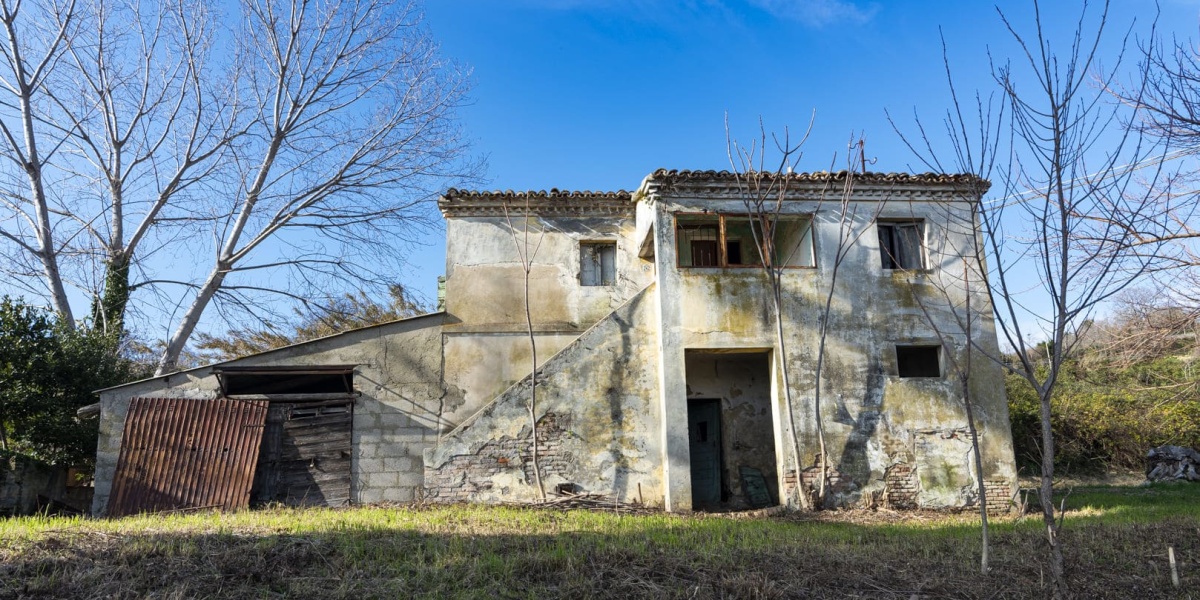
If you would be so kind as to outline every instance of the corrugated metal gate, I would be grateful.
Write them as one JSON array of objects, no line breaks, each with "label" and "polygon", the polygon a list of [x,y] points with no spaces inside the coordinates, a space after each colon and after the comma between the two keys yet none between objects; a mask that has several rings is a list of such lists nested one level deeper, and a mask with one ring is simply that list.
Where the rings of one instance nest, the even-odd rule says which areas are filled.
[{"label": "corrugated metal gate", "polygon": [[353,412],[353,399],[319,402],[289,403],[274,402],[270,405],[252,495],[253,503],[280,503],[292,506],[342,506],[349,503],[351,479],[351,432]]},{"label": "corrugated metal gate", "polygon": [[234,509],[247,507],[268,411],[268,401],[262,400],[147,398],[133,398],[129,408],[107,513],[110,517],[146,512],[208,507]]}]

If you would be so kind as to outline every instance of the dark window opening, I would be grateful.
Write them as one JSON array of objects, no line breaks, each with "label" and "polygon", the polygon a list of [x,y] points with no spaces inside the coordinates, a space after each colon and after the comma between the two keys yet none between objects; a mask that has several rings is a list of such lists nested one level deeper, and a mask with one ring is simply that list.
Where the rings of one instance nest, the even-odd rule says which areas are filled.
[{"label": "dark window opening", "polygon": [[743,261],[741,251],[741,243],[738,241],[726,241],[726,255],[728,264],[733,265],[739,265],[744,264]]},{"label": "dark window opening", "polygon": [[330,367],[274,368],[249,368],[227,367],[214,370],[221,385],[224,396],[243,395],[314,394],[353,394],[353,368],[342,366]]},{"label": "dark window opening", "polygon": [[940,346],[896,346],[898,374],[901,378],[924,377],[941,377],[940,356]]},{"label": "dark window opening", "polygon": [[760,227],[753,221],[744,217],[738,217],[724,216],[724,234],[726,253],[726,266],[762,266],[761,257],[757,248],[762,239]]},{"label": "dark window opening", "polygon": [[919,221],[909,221],[907,222],[886,222],[877,224],[882,267],[886,269],[901,270],[924,269],[923,250],[923,223]]},{"label": "dark window opening", "polygon": [[580,244],[580,283],[584,286],[610,286],[616,284],[616,242],[587,242]]}]

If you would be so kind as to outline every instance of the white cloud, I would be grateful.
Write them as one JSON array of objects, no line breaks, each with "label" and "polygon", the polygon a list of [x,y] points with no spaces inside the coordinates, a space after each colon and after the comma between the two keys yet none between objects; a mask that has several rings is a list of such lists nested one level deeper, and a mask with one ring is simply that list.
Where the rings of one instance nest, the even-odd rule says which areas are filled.
[{"label": "white cloud", "polygon": [[754,5],[778,17],[797,20],[810,25],[822,25],[838,22],[863,22],[869,20],[879,8],[873,4],[861,7],[853,2],[841,0],[748,0]]}]

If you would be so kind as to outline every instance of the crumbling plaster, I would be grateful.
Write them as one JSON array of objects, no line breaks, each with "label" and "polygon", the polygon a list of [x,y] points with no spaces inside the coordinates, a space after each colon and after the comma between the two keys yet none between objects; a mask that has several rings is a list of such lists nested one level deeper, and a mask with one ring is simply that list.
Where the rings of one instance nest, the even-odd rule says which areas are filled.
[{"label": "crumbling plaster", "polygon": [[[544,362],[647,285],[651,278],[632,240],[634,222],[629,213],[601,216],[589,214],[541,215],[533,208],[527,221],[523,205],[513,205],[507,218],[501,213],[447,217],[446,310],[448,316],[443,353],[447,388],[460,392],[461,402],[449,408],[448,417],[457,424],[529,373],[532,362],[526,323],[524,276],[518,248],[532,256],[529,289],[529,313],[532,318],[540,363]],[[616,243],[616,282],[606,286],[580,286],[580,243],[602,241]],[[523,233],[528,223],[529,237]]]},{"label": "crumbling plaster", "polygon": [[[850,231],[861,233],[840,266],[829,319],[821,405],[830,464],[843,482],[835,491],[835,504],[875,503],[886,486],[884,475],[894,464],[914,463],[920,485],[915,502],[922,507],[961,506],[975,497],[970,485],[974,470],[969,450],[963,451],[965,415],[956,381],[897,378],[894,346],[898,343],[938,343],[938,330],[951,342],[945,350],[963,360],[965,337],[950,307],[962,310],[967,293],[961,282],[962,249],[970,247],[972,229],[952,226],[971,222],[970,201],[934,192],[927,198],[909,194],[902,200],[890,201],[887,190],[877,190],[858,201]],[[759,269],[681,268],[676,265],[674,214],[680,212],[746,214],[740,197],[708,188],[694,195],[685,187],[649,190],[643,201],[655,206],[654,248],[662,345],[659,367],[664,469],[668,471],[667,507],[686,511],[691,505],[684,356],[686,350],[775,347],[769,284]],[[820,325],[825,295],[832,283],[839,224],[832,202],[801,190],[782,207],[785,214],[814,215],[816,268],[788,269],[784,275],[784,333],[788,349],[803,469],[812,469],[818,460],[817,434],[812,403]],[[986,479],[1015,482],[1015,469],[1000,367],[976,352],[970,382],[980,428]],[[930,268],[923,271],[888,271],[880,265],[878,242],[870,219],[881,201],[880,218],[924,220]],[[999,355],[986,293],[976,282],[971,287],[975,342],[994,357]],[[781,482],[796,466],[784,424],[775,428]],[[776,424],[786,419],[782,393],[776,388]],[[922,304],[937,324],[936,330],[921,310]]]},{"label": "crumbling plaster", "polygon": [[[655,407],[657,388],[652,366],[657,351],[652,286],[632,298],[542,365],[538,382],[537,417],[552,415],[563,425],[550,455],[541,456],[544,486],[551,493],[558,484],[571,483],[579,491],[616,495],[621,501],[639,500],[659,506],[663,491],[659,459],[658,423],[662,420]],[[425,475],[428,499],[435,501],[474,501],[487,502],[537,499],[528,449],[531,432],[529,409],[531,379],[527,377],[508,389],[425,452]]]}]

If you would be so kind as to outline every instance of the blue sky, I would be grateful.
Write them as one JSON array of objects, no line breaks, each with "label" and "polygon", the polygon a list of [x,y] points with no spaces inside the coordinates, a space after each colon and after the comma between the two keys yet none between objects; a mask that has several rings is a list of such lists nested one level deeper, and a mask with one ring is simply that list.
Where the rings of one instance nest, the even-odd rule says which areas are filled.
[{"label": "blue sky", "polygon": [[[426,6],[427,23],[447,56],[473,68],[472,104],[461,111],[463,125],[477,152],[488,159],[486,189],[634,189],[654,168],[728,169],[724,120],[727,113],[737,139],[755,138],[760,117],[770,132],[788,127],[796,136],[815,118],[801,167],[806,170],[842,169],[850,136],[864,135],[871,171],[926,170],[901,143],[884,113],[889,110],[906,133],[913,133],[915,110],[928,125],[937,126],[949,103],[941,40],[943,34],[958,88],[969,93],[990,87],[989,53],[997,62],[1017,57],[1016,48],[991,2],[861,2],[830,0],[521,0],[430,0]],[[1105,56],[1114,63],[1120,39],[1136,19],[1135,32],[1144,35],[1156,13],[1149,0],[1112,0]],[[409,284],[431,297],[444,263],[441,232],[430,232],[425,248],[416,253]],[[1183,38],[1196,38],[1200,1],[1163,0],[1158,29]],[[1065,44],[1083,3],[1052,1],[1042,7],[1049,35]],[[1032,33],[1032,2],[1004,2],[1003,9],[1020,33]]]}]

